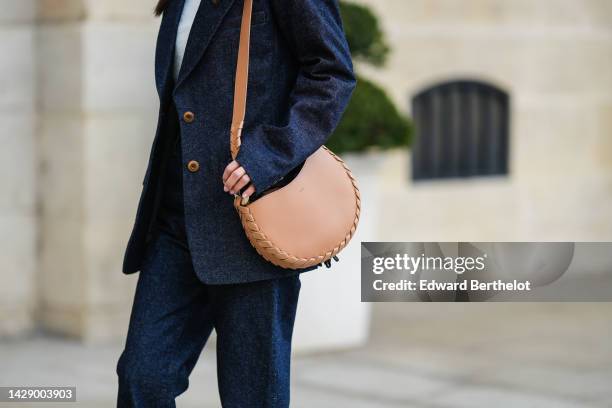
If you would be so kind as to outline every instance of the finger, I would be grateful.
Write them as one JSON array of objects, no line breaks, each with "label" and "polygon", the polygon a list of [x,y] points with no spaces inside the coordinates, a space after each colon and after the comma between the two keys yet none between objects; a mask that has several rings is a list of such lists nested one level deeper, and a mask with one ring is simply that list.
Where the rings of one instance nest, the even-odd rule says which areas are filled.
[{"label": "finger", "polygon": [[223,182],[225,183],[226,181],[234,171],[240,167],[237,161],[234,160],[227,165],[224,171],[222,178]]},{"label": "finger", "polygon": [[255,192],[255,187],[252,185],[251,185],[243,192],[242,196],[243,198],[247,198],[254,194]]},{"label": "finger", "polygon": [[246,171],[241,167],[240,167],[234,171],[227,179],[225,182],[225,186],[231,191],[229,192],[233,191],[232,188],[238,181],[240,178],[246,174]]},{"label": "finger", "polygon": [[234,186],[232,186],[231,191],[235,192],[233,193],[238,193],[239,191],[250,183],[250,179],[248,175],[245,174],[244,176],[240,178]]},{"label": "finger", "polygon": [[[233,161],[227,165],[225,169],[223,175],[222,179],[224,184],[226,183],[228,179],[234,171],[240,167],[238,163],[239,162]],[[224,186],[224,191],[227,192],[229,191],[229,186],[225,185]]]}]

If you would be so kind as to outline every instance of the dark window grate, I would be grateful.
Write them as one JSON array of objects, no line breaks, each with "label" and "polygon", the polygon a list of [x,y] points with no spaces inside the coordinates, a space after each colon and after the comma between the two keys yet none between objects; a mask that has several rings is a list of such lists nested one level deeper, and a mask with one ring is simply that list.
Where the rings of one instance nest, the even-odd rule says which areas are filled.
[{"label": "dark window grate", "polygon": [[417,180],[495,175],[508,174],[509,97],[505,92],[485,83],[473,81],[453,81],[434,86],[420,93],[413,98],[412,109],[416,137],[413,147],[413,178]]}]

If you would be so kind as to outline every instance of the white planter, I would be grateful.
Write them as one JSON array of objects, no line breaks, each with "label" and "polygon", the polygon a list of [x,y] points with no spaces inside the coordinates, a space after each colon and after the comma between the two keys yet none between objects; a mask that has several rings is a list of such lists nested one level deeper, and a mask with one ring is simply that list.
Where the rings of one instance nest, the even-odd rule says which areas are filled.
[{"label": "white planter", "polygon": [[332,268],[323,267],[302,275],[302,286],[294,336],[294,350],[298,352],[326,351],[334,349],[353,347],[363,345],[368,339],[370,320],[371,304],[360,302],[360,266],[361,260],[360,241],[376,240],[376,232],[379,210],[378,199],[380,195],[377,189],[378,183],[378,171],[384,155],[380,153],[367,153],[365,154],[347,154],[343,157],[357,179],[362,198],[362,209],[360,221],[356,234],[350,243],[339,255],[340,261],[332,263]]}]

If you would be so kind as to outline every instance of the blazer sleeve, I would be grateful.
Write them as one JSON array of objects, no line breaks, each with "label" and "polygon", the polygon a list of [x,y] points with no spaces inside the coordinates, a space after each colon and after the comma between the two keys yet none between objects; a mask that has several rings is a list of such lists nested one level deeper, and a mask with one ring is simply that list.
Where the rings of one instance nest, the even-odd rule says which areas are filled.
[{"label": "blazer sleeve", "polygon": [[236,160],[245,169],[258,193],[263,192],[300,164],[325,143],[336,127],[349,101],[356,83],[350,52],[343,29],[337,0],[271,0],[273,12],[281,33],[287,41],[298,61],[299,69],[294,87],[289,98],[289,111],[287,123],[282,126],[263,124],[256,127],[244,137]]}]

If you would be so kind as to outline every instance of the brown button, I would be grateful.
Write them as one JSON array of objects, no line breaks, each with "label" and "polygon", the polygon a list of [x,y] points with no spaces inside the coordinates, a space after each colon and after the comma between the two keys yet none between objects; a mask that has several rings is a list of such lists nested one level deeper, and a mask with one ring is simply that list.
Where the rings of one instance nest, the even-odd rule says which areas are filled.
[{"label": "brown button", "polygon": [[188,162],[187,167],[190,172],[194,173],[200,170],[200,165],[197,161],[193,160]]},{"label": "brown button", "polygon": [[195,117],[194,113],[189,111],[188,111],[184,113],[183,118],[186,123],[191,123],[194,121]]},{"label": "brown button", "polygon": [[215,6],[218,6],[220,2],[219,0],[212,0],[212,4]]}]

